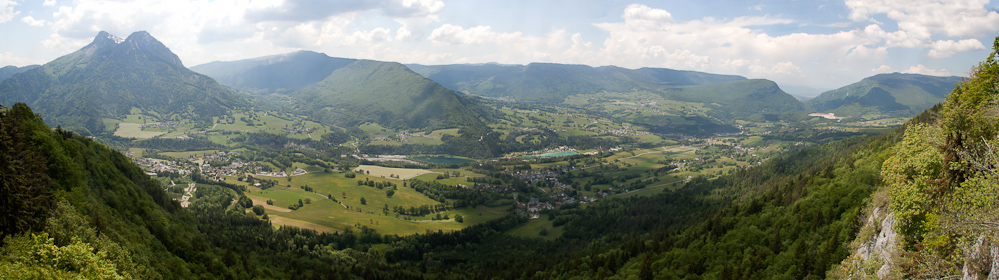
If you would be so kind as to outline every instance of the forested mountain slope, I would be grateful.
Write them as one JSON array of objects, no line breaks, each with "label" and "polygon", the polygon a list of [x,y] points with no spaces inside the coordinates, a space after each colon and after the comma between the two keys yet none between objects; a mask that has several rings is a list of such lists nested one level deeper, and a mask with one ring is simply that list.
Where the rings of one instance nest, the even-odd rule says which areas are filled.
[{"label": "forested mountain slope", "polygon": [[[697,178],[679,189],[655,196],[603,200],[581,207],[564,207],[546,214],[564,234],[554,242],[526,242],[497,233],[504,227],[470,229],[459,233],[407,237],[408,244],[386,252],[389,259],[413,266],[434,259],[438,265],[426,269],[443,275],[469,273],[477,277],[544,279],[606,278],[615,279],[938,279],[946,278],[989,279],[999,276],[999,234],[999,200],[996,195],[999,178],[995,150],[999,125],[996,103],[999,93],[999,37],[992,55],[940,105],[922,113],[901,127],[883,135],[857,137],[802,150],[714,180]],[[423,242],[436,242],[434,247],[418,247]]]},{"label": "forested mountain slope", "polygon": [[30,65],[22,67],[10,66],[6,66],[0,69],[0,81],[4,80],[15,74],[23,72],[34,69],[41,65]]},{"label": "forested mountain slope", "polygon": [[454,90],[487,97],[502,97],[525,101],[561,103],[568,95],[579,94],[591,94],[603,91],[626,92],[645,87],[699,85],[742,80],[747,79],[739,76],[713,74],[690,71],[683,71],[660,68],[644,68],[633,70],[612,66],[600,67],[547,63],[533,63],[526,65],[470,64],[428,66],[424,65],[406,65],[416,72]]},{"label": "forested mountain slope", "polygon": [[102,31],[92,43],[77,51],[59,58],[39,67],[13,76],[0,82],[0,99],[8,106],[17,102],[26,103],[44,116],[49,124],[71,127],[82,127],[96,134],[108,132],[103,119],[120,119],[134,108],[157,113],[164,120],[190,120],[209,126],[213,117],[223,115],[230,109],[248,105],[247,101],[208,77],[191,71],[184,67],[179,58],[148,33],[140,31],[122,39]]},{"label": "forested mountain slope", "polygon": [[336,70],[323,80],[293,93],[299,100],[298,108],[320,120],[350,126],[366,122],[378,123],[384,126],[403,129],[424,129],[428,130],[466,126],[483,126],[480,118],[485,111],[474,99],[447,89],[397,63],[362,60],[350,64]]},{"label": "forested mountain slope", "polygon": [[866,114],[874,113],[887,114],[907,117],[914,116],[938,103],[943,102],[956,83],[960,82],[963,78],[954,76],[942,77],[914,74],[890,73],[892,74],[879,74],[835,90],[825,92],[808,102],[814,109],[818,111],[835,113],[840,116],[851,117],[860,117]]},{"label": "forested mountain slope", "polygon": [[[563,233],[557,240],[550,242],[527,241],[502,234],[503,223],[495,223],[493,228],[482,227],[470,228],[460,233],[414,236],[406,238],[407,243],[393,247],[385,254],[389,260],[413,267],[430,258],[440,263],[426,270],[449,274],[469,274],[473,277],[496,277],[504,279],[572,279],[576,278],[653,279],[822,279],[829,269],[851,254],[846,243],[857,235],[856,224],[865,202],[881,183],[877,176],[885,153],[881,151],[897,139],[897,133],[887,135],[852,138],[805,150],[713,180],[697,177],[681,188],[654,196],[603,200],[583,206],[564,207],[541,216],[554,221]],[[436,246],[420,248],[419,244],[433,242]]]},{"label": "forested mountain slope", "polygon": [[745,120],[755,115],[777,115],[785,113],[800,112],[806,111],[806,107],[797,99],[781,90],[775,82],[768,80],[752,79],[692,86],[686,86],[664,89],[662,95],[671,100],[705,103],[710,108],[708,114],[722,120],[729,121],[737,119]]},{"label": "forested mountain slope", "polygon": [[626,69],[612,66],[596,67],[547,63],[533,63],[526,65],[475,64],[430,66],[422,65],[407,65],[418,73],[454,90],[480,96],[546,104],[559,105],[571,96],[595,94],[604,92],[641,94],[652,93],[668,100],[709,104],[707,109],[710,115],[721,120],[746,119],[755,114],[776,114],[806,111],[804,104],[780,89],[774,82],[766,80],[749,80],[740,76],[724,75],[659,68]]},{"label": "forested mountain slope", "polygon": [[999,36],[993,44],[993,51],[984,62],[974,68],[969,78],[957,85],[943,104],[928,112],[922,123],[916,124],[919,118],[906,128],[904,138],[890,150],[890,157],[885,161],[880,174],[887,186],[879,190],[866,214],[869,218],[860,231],[865,232],[853,242],[858,253],[843,263],[839,277],[859,279],[863,277],[944,279],[949,278],[978,279],[996,279],[999,275],[999,176],[999,164],[995,148],[999,142],[999,106]]},{"label": "forested mountain slope", "polygon": [[330,57],[325,54],[308,51],[299,51],[290,53],[243,60],[222,62],[217,61],[191,67],[191,70],[210,76],[223,85],[239,89],[255,91],[265,94],[280,92],[290,92],[318,82],[330,75],[333,71],[356,61],[352,59]]},{"label": "forested mountain slope", "polygon": [[198,201],[186,210],[169,197],[160,185],[122,154],[99,143],[60,129],[52,130],[24,104],[17,104],[10,108],[0,108],[0,214],[0,279],[240,279],[349,278],[353,275],[366,279],[381,278],[403,279],[415,278],[409,273],[388,268],[380,269],[376,262],[356,270],[360,260],[372,260],[357,241],[361,236],[349,231],[341,233],[322,233],[294,228],[274,229],[268,221],[246,214],[249,201],[236,187],[198,184],[196,194]]}]

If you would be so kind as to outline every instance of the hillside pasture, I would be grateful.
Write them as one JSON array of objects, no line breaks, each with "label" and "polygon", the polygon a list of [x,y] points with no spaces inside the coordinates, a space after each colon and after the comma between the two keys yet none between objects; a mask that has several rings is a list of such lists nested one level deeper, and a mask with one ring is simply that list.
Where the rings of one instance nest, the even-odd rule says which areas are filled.
[{"label": "hillside pasture", "polygon": [[401,168],[393,168],[370,165],[360,165],[354,169],[355,173],[359,170],[365,171],[368,176],[375,178],[381,177],[382,178],[388,178],[392,175],[398,176],[399,179],[407,179],[429,173],[434,173],[434,171],[421,169]]},{"label": "hillside pasture", "polygon": [[[441,230],[457,230],[503,216],[506,212],[502,209],[485,207],[454,209],[442,212],[450,217],[461,213],[465,218],[464,223],[456,223],[454,219],[433,221],[430,215],[419,217],[407,217],[384,209],[386,205],[391,209],[397,206],[406,207],[418,207],[422,205],[435,205],[439,203],[410,188],[403,187],[403,181],[366,175],[358,173],[355,178],[345,178],[344,173],[332,173],[318,172],[293,177],[291,181],[284,177],[274,177],[256,176],[260,179],[277,180],[278,186],[263,190],[250,186],[246,195],[252,199],[255,204],[265,205],[265,210],[275,224],[297,226],[326,231],[332,230],[337,231],[350,227],[365,226],[375,229],[382,234],[393,234],[406,235]],[[358,180],[364,181],[391,182],[399,186],[391,198],[386,196],[386,189],[357,185]],[[311,203],[293,211],[287,208],[288,205],[297,204],[299,199],[311,198]],[[309,193],[300,187],[307,185],[314,189]],[[267,199],[273,200],[274,206],[266,206]],[[360,205],[360,197],[366,198],[366,205]],[[328,199],[328,195],[333,195],[338,202]],[[231,183],[244,183],[236,181]]]},{"label": "hillside pasture", "polygon": [[166,132],[148,131],[143,131],[140,124],[136,123],[120,122],[118,124],[118,128],[114,133],[115,136],[130,138],[143,139],[147,139],[155,137],[161,135],[166,134]]}]

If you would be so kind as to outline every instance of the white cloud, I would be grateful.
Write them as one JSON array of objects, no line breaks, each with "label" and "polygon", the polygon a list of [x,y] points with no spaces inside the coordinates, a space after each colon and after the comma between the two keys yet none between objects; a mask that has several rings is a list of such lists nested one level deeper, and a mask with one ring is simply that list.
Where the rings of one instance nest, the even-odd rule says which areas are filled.
[{"label": "white cloud", "polygon": [[56,5],[57,4],[56,0],[44,0],[43,5],[44,6],[46,6],[51,7]]},{"label": "white cloud", "polygon": [[28,58],[17,56],[9,52],[0,53],[0,67],[10,65],[20,66],[24,66],[34,64],[39,64],[39,62]]},{"label": "white cloud", "polygon": [[399,18],[414,18],[431,16],[435,16],[442,11],[445,5],[443,1],[439,0],[402,0],[400,1],[392,1],[386,4],[382,8],[387,15]]},{"label": "white cloud", "polygon": [[[51,26],[54,34],[44,42],[47,47],[61,49],[71,46],[74,50],[87,43],[101,30],[123,37],[135,31],[145,30],[166,44],[189,65],[222,59],[239,59],[305,48],[315,50],[349,46],[364,47],[393,40],[392,30],[399,27],[396,36],[401,39],[421,34],[426,25],[437,21],[437,15],[443,8],[443,2],[400,0],[371,2],[365,1],[340,1],[338,6],[309,6],[310,0],[265,1],[247,0],[223,0],[206,2],[198,0],[159,1],[153,0],[123,1],[107,0],[77,0],[70,6],[61,6],[53,15]],[[401,26],[388,26],[359,29],[354,25],[358,18],[378,17],[379,14],[397,16],[394,20]],[[306,13],[294,20],[284,20],[278,13],[266,18],[258,13],[268,9],[280,12],[299,11],[315,9],[320,11]]]},{"label": "white cloud", "polygon": [[892,72],[892,68],[888,65],[884,64],[877,67],[878,68],[871,69],[871,72],[874,73],[887,73]]},{"label": "white cloud", "polygon": [[951,76],[951,73],[945,69],[931,69],[921,64],[916,65],[909,68],[901,73],[908,73],[928,75],[937,76]]},{"label": "white cloud", "polygon": [[394,18],[415,18],[433,16],[440,12],[444,7],[444,2],[439,0],[375,0],[371,1],[357,0],[329,1],[319,0],[274,0],[263,6],[248,11],[247,18],[253,22],[277,21],[300,22],[306,22],[322,20],[334,16],[350,13],[373,11],[378,11],[387,16]]},{"label": "white cloud", "polygon": [[341,39],[344,45],[351,45],[356,44],[359,42],[373,43],[378,42],[385,42],[392,41],[391,30],[384,28],[375,28],[375,29],[364,31],[355,31],[349,35]]},{"label": "white cloud", "polygon": [[31,16],[24,16],[26,17],[22,17],[22,22],[23,22],[31,26],[38,27],[42,27],[46,25],[48,23],[44,20],[39,20],[35,19]]},{"label": "white cloud", "polygon": [[0,23],[11,21],[19,12],[14,10],[14,6],[18,5],[15,0],[0,0]]},{"label": "white cloud", "polygon": [[426,30],[428,25],[439,21],[438,15],[434,14],[433,14],[422,17],[400,18],[396,18],[393,20],[402,26],[396,31],[396,40],[422,40],[426,35]]},{"label": "white cloud", "polygon": [[981,42],[976,39],[965,39],[960,41],[948,40],[942,40],[934,41],[931,45],[927,55],[934,58],[944,58],[949,57],[958,52],[960,52],[985,49],[985,47]]},{"label": "white cloud", "polygon": [[903,32],[908,36],[921,40],[928,40],[934,35],[941,34],[954,37],[976,37],[999,30],[999,12],[987,9],[985,6],[990,0],[960,0],[950,1],[928,0],[897,1],[893,0],[846,0],[846,4],[851,10],[850,18],[855,21],[871,20],[870,15],[883,14],[897,22],[898,30]]},{"label": "white cloud", "polygon": [[[658,21],[657,29],[628,22],[635,13],[624,12],[625,23],[599,23],[594,25],[608,33],[601,49],[592,56],[598,65],[617,65],[625,67],[661,67],[760,77],[782,81],[794,81],[798,83],[826,83],[821,86],[832,85],[831,76],[841,79],[853,79],[854,71],[843,73],[843,69],[870,69],[884,63],[887,58],[887,48],[881,45],[885,32],[877,28],[871,31],[858,29],[825,34],[794,33],[776,36],[767,34],[760,27],[775,25],[794,24],[794,20],[771,17],[742,17],[721,20],[712,18],[680,22]],[[803,77],[812,80],[802,81]],[[663,10],[658,14],[667,14]]]},{"label": "white cloud", "polygon": [[[52,53],[63,54],[74,51],[89,43],[99,31],[107,31],[122,38],[135,31],[145,30],[164,43],[184,61],[185,65],[195,65],[209,61],[242,59],[303,49],[327,52],[331,55],[355,57],[378,47],[385,51],[388,47],[379,45],[403,40],[417,44],[426,39],[429,32],[427,26],[439,21],[438,14],[444,9],[444,2],[439,0],[323,1],[319,3],[314,0],[218,0],[214,1],[192,0],[160,1],[156,0],[77,0],[59,4],[51,19],[43,22],[34,17],[20,19],[29,24],[47,24],[53,32],[41,43]],[[445,57],[429,51],[421,57]],[[381,21],[381,25],[369,26],[364,23]]]},{"label": "white cloud", "polygon": [[413,36],[412,32],[410,32],[406,26],[402,26],[397,29],[395,39],[400,41],[410,39],[408,38],[413,38]]},{"label": "white cloud", "polygon": [[[484,21],[464,25],[446,21],[442,0],[346,0],[330,1],[308,0],[177,0],[168,2],[156,0],[75,0],[60,2],[51,19],[35,13],[30,16],[16,16],[26,24],[49,27],[54,32],[41,44],[55,53],[65,54],[86,45],[101,29],[122,37],[138,30],[146,30],[169,47],[190,66],[214,60],[234,60],[305,49],[323,52],[335,56],[431,64],[499,62],[506,63],[554,62],[597,66],[614,65],[628,68],[659,67],[729,74],[823,87],[837,87],[875,72],[895,71],[890,65],[903,69],[913,64],[896,64],[899,58],[888,55],[898,49],[910,49],[908,53],[922,53],[924,60],[952,57],[957,53],[985,49],[982,32],[999,31],[999,14],[982,8],[982,0],[925,4],[936,10],[907,3],[896,5],[890,0],[848,1],[849,18],[826,24],[797,21],[779,16],[752,16],[679,20],[669,11],[640,4],[629,5],[617,11],[619,19],[593,24],[598,31],[590,33],[584,29],[520,30],[518,24],[491,25]],[[20,0],[0,0],[0,20],[17,15],[13,8]],[[822,34],[799,33],[805,25],[839,29]],[[740,11],[746,14],[760,14],[752,10],[774,7],[758,5]],[[939,71],[920,66],[908,70],[930,72]],[[930,64],[956,69],[952,64]],[[880,17],[887,25],[873,20]],[[775,26],[781,34],[770,32]]]},{"label": "white cloud", "polygon": [[428,39],[436,45],[476,45],[488,42],[495,43],[510,40],[516,38],[521,37],[522,33],[518,32],[508,33],[501,33],[492,31],[490,26],[477,26],[466,29],[460,26],[449,24],[445,24],[442,26],[433,30]]},{"label": "white cloud", "polygon": [[563,58],[569,61],[581,62],[591,58],[593,51],[593,42],[585,41],[580,33],[576,33],[571,36],[571,41],[572,43],[570,47],[562,53]]},{"label": "white cloud", "polygon": [[[564,29],[554,30],[543,35],[535,36],[529,36],[519,32],[496,32],[489,26],[477,26],[467,28],[450,24],[445,24],[433,30],[427,40],[434,46],[430,52],[445,54],[453,60],[447,63],[473,63],[496,62],[525,64],[535,62],[588,63],[591,54],[592,44],[583,40],[580,34],[570,34]],[[413,57],[405,61],[427,64],[431,62],[419,57]]]},{"label": "white cloud", "polygon": [[633,4],[626,7],[622,16],[628,26],[644,29],[666,29],[673,21],[672,15],[666,10],[651,8],[647,6],[639,4]]}]

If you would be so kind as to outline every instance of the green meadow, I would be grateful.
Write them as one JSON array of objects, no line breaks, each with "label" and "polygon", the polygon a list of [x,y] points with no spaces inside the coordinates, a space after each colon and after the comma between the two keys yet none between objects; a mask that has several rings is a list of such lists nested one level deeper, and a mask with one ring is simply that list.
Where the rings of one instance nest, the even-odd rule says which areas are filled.
[{"label": "green meadow", "polygon": [[[366,166],[361,169],[372,169],[372,176],[357,174],[356,178],[345,178],[343,173],[330,173],[320,172],[290,177],[290,181],[285,177],[269,177],[259,176],[258,178],[278,181],[278,186],[263,190],[250,186],[247,194],[257,205],[272,199],[274,206],[264,206],[274,225],[292,225],[324,231],[338,231],[350,227],[365,226],[376,229],[379,233],[404,235],[441,230],[456,230],[506,215],[505,210],[495,209],[482,206],[472,209],[466,208],[444,211],[451,219],[447,220],[433,221],[429,215],[425,217],[411,217],[407,221],[404,216],[385,210],[386,205],[390,210],[396,206],[409,207],[418,207],[422,205],[435,205],[440,203],[432,200],[408,187],[403,187],[403,181],[389,178],[382,178],[375,172],[397,172],[401,174],[425,172],[427,170],[399,170],[395,168],[386,171]],[[357,184],[358,180],[372,180],[378,182],[391,182],[398,185],[392,197],[385,195],[388,188],[382,189]],[[309,197],[311,202],[296,210],[291,210],[287,207]],[[456,222],[453,218],[456,213],[465,217],[463,224]],[[306,192],[301,186],[310,186],[314,192]],[[344,205],[327,198],[331,195]],[[365,204],[360,203],[361,198],[365,199]]]}]

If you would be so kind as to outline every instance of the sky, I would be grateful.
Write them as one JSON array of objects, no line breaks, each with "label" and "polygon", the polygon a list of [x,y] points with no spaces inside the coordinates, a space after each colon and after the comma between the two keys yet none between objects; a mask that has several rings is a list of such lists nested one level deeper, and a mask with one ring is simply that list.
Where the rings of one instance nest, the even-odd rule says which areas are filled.
[{"label": "sky", "polygon": [[214,61],[228,61],[307,50],[325,53],[331,56],[435,65],[440,64],[482,63],[523,64],[541,62],[634,68],[653,67],[736,75],[773,80],[785,88],[804,87],[825,90],[841,87],[874,74],[894,72],[964,76],[990,53],[999,30],[999,0],[909,0],[827,0],[704,0],[698,1],[532,0],[528,1],[359,0],[0,0],[0,65],[43,64],[85,46],[102,30],[123,38],[136,31],[147,31],[171,49],[188,67]]}]

